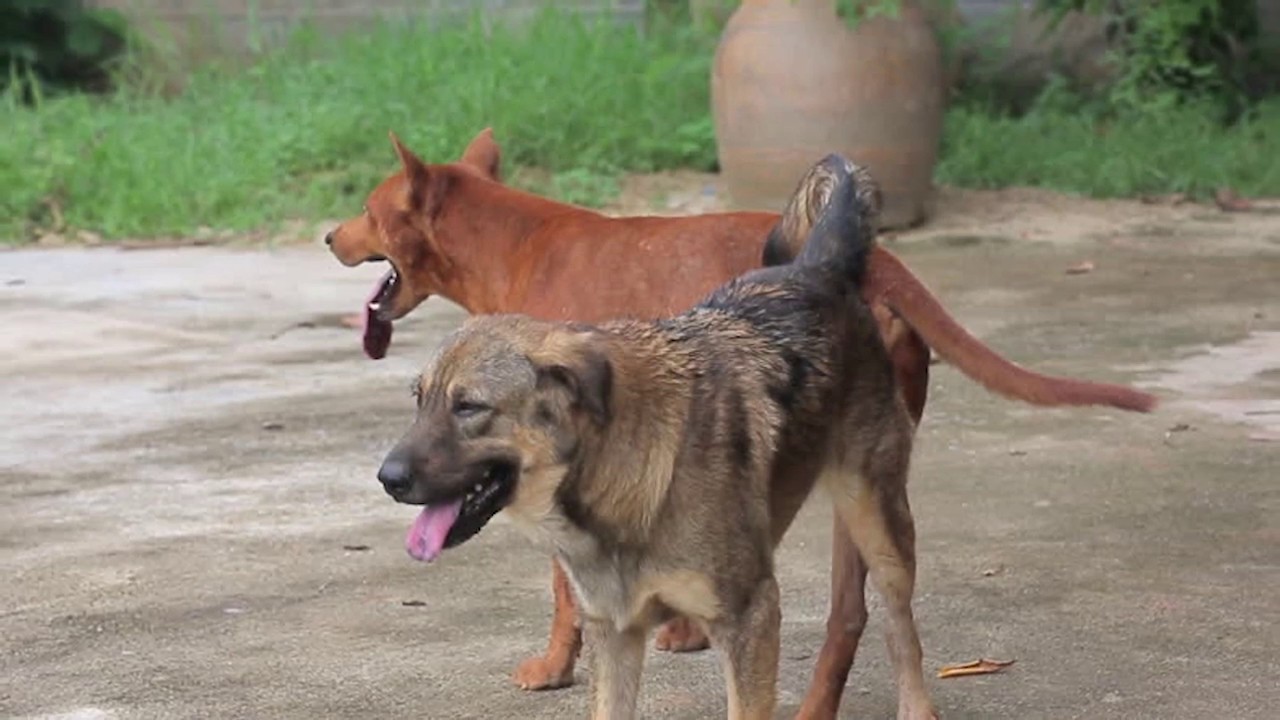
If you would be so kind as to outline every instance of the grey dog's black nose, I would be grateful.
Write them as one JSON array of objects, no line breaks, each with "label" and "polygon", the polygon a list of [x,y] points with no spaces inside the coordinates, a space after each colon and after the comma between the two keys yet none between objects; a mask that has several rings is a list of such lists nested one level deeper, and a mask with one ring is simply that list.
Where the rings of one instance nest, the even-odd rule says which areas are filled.
[{"label": "grey dog's black nose", "polygon": [[324,236],[324,241],[327,246],[331,246],[334,241],[334,233],[331,231]]},{"label": "grey dog's black nose", "polygon": [[410,464],[395,457],[386,459],[379,469],[377,477],[387,493],[393,496],[400,496],[410,489],[412,482]]}]

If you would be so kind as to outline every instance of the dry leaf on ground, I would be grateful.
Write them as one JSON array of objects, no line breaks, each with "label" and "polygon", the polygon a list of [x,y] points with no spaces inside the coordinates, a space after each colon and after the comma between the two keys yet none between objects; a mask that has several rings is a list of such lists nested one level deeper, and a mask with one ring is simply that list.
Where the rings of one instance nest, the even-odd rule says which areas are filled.
[{"label": "dry leaf on ground", "polygon": [[937,676],[942,679],[958,677],[996,673],[1013,664],[1015,660],[1003,661],[983,658],[978,660],[966,663],[953,665],[946,665],[939,669]]},{"label": "dry leaf on ground", "polygon": [[1243,198],[1233,189],[1229,187],[1222,187],[1217,190],[1214,195],[1214,200],[1219,209],[1225,212],[1237,212],[1246,211],[1252,209],[1253,204],[1250,200]]},{"label": "dry leaf on ground", "polygon": [[1154,195],[1142,195],[1138,198],[1141,203],[1151,205],[1165,205],[1176,206],[1187,202],[1189,198],[1186,193],[1177,193]]}]

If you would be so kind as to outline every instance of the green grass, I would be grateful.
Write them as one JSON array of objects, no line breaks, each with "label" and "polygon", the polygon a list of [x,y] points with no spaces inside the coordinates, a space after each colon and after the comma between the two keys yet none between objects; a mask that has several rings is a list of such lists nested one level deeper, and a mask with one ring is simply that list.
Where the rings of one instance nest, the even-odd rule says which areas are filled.
[{"label": "green grass", "polygon": [[365,194],[396,165],[386,132],[393,130],[427,161],[452,161],[482,127],[494,126],[508,166],[534,165],[556,173],[546,192],[584,203],[603,200],[613,173],[683,166],[711,167],[715,156],[708,117],[710,41],[685,32],[639,34],[634,28],[594,25],[566,15],[547,13],[522,30],[497,28],[489,35],[478,23],[435,31],[420,26],[386,25],[336,41],[303,30],[286,46],[244,70],[210,70],[193,77],[181,95],[166,99],[126,89],[109,98],[68,97],[45,101],[36,111],[10,105],[0,111],[6,131],[0,139],[0,237],[26,237],[60,213],[68,227],[96,230],[108,237],[180,234],[199,226],[244,230],[295,217],[343,216],[357,211]]},{"label": "green grass", "polygon": [[1202,198],[1218,187],[1229,186],[1246,195],[1280,196],[1280,100],[1274,99],[1260,105],[1239,124],[1226,129],[1217,122],[1213,109],[1193,106],[1104,117],[1088,111],[1038,108],[1019,118],[998,115],[984,108],[955,107],[948,113],[942,155],[936,174],[939,182],[971,187],[994,188],[1016,185],[1036,186],[1097,197],[1129,197],[1144,194],[1183,193]]},{"label": "green grass", "polygon": [[[396,165],[386,132],[393,129],[427,161],[452,161],[480,128],[494,126],[508,167],[536,166],[552,173],[533,190],[575,202],[598,204],[617,192],[618,173],[681,167],[711,169],[716,161],[707,85],[715,38],[672,30],[639,34],[632,28],[587,24],[570,16],[548,13],[523,30],[483,29],[477,24],[435,31],[408,24],[382,26],[336,40],[305,30],[246,69],[210,68],[196,74],[178,96],[162,97],[130,86],[107,98],[71,96],[45,100],[33,109],[0,101],[0,240],[21,241],[51,228],[88,229],[110,238],[182,235],[202,226],[228,230],[258,229],[284,220],[340,217],[355,213],[368,191]],[[937,178],[944,183],[980,187],[1035,185],[1098,197],[1186,191],[1199,196],[1227,184],[1246,195],[1280,195],[1280,100],[1264,104],[1241,125],[1223,129],[1208,110],[1194,107],[1109,116],[1076,107],[1052,92],[1029,113],[1015,119],[973,102],[959,102],[949,113]]]}]

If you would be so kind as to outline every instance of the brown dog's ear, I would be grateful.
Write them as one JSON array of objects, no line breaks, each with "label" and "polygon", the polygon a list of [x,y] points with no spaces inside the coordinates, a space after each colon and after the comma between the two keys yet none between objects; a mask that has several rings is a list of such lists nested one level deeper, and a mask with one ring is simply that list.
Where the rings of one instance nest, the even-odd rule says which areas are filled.
[{"label": "brown dog's ear", "polygon": [[446,178],[437,173],[432,173],[421,159],[404,145],[394,132],[389,132],[390,139],[401,162],[408,184],[408,205],[416,210],[425,210],[433,216],[440,204],[448,183]]},{"label": "brown dog's ear", "polygon": [[493,180],[501,182],[500,157],[500,149],[493,137],[492,128],[485,128],[476,135],[464,151],[460,161],[477,169]]},{"label": "brown dog's ear", "polygon": [[567,342],[555,341],[547,344],[537,356],[530,358],[536,370],[538,388],[543,389],[553,385],[565,388],[573,399],[576,406],[588,414],[595,423],[603,428],[610,420],[613,379],[613,369],[606,353],[586,333],[566,338]]},{"label": "brown dog's ear", "polygon": [[425,163],[402,143],[394,131],[390,131],[389,136],[411,187],[416,194],[427,187],[428,171]]}]

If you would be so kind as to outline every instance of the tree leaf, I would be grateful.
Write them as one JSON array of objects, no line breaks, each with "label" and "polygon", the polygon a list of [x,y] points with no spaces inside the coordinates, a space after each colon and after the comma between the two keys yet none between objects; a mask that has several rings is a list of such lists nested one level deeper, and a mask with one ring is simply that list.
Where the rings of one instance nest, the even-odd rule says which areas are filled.
[{"label": "tree leaf", "polygon": [[70,22],[67,31],[67,47],[72,54],[84,58],[91,58],[102,52],[104,44],[104,32],[98,24],[86,18],[78,17]]},{"label": "tree leaf", "polygon": [[937,677],[943,679],[966,676],[998,673],[1015,662],[1014,660],[1004,661],[981,658],[974,661],[960,664],[946,665],[939,669]]}]

